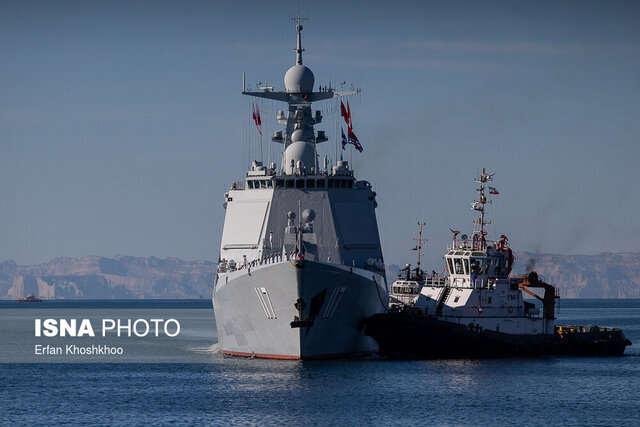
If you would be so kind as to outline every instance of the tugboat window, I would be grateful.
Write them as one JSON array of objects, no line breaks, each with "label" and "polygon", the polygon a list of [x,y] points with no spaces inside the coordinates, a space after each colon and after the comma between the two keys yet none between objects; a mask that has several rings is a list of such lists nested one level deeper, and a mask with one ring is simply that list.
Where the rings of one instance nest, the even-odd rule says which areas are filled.
[{"label": "tugboat window", "polygon": [[306,185],[307,188],[315,188],[315,181],[312,179],[308,179]]},{"label": "tugboat window", "polygon": [[320,188],[324,188],[325,186],[325,180],[323,179],[317,181],[317,187]]},{"label": "tugboat window", "polygon": [[454,259],[455,269],[455,273],[458,274],[464,274],[464,272],[461,260],[460,258],[456,258]]},{"label": "tugboat window", "polygon": [[289,188],[293,188],[294,186],[294,181],[292,180],[287,180],[286,183],[286,187]]},{"label": "tugboat window", "polygon": [[284,181],[282,180],[276,180],[276,188],[284,188]]},{"label": "tugboat window", "polygon": [[450,274],[454,274],[454,271],[452,262],[451,258],[449,258],[447,259],[448,263],[448,269]]},{"label": "tugboat window", "polygon": [[296,180],[296,188],[304,188],[304,180],[300,179],[301,180]]},{"label": "tugboat window", "polygon": [[328,188],[333,188],[334,186],[334,181],[332,180],[328,180]]},{"label": "tugboat window", "polygon": [[467,258],[463,259],[464,269],[464,274],[469,274],[469,262]]}]

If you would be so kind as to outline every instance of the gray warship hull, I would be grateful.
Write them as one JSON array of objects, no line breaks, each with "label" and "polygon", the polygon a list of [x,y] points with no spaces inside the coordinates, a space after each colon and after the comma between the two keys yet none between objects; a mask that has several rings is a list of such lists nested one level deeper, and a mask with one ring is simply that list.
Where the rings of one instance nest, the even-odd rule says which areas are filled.
[{"label": "gray warship hull", "polygon": [[[375,341],[364,334],[364,319],[381,311],[387,300],[384,278],[378,274],[367,270],[326,263],[310,261],[295,262],[284,261],[240,270],[219,276],[214,291],[213,302],[220,349],[223,354],[241,356],[284,359],[310,359],[344,357],[375,352],[378,347]],[[298,299],[303,300],[305,304],[296,306]]]}]

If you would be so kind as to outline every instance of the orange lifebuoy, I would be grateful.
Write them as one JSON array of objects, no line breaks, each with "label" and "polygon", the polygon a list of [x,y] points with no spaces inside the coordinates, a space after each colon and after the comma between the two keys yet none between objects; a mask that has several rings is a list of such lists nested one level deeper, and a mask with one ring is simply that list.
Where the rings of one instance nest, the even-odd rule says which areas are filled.
[{"label": "orange lifebuoy", "polygon": [[481,313],[483,312],[483,308],[480,304],[478,307],[478,312]]},{"label": "orange lifebuoy", "polygon": [[304,260],[304,254],[302,253],[297,253],[296,258],[298,260]]}]

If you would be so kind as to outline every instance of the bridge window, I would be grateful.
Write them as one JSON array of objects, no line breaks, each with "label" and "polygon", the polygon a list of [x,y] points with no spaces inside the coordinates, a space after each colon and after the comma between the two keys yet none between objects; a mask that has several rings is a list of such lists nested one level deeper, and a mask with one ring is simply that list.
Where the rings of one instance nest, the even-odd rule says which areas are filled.
[{"label": "bridge window", "polygon": [[470,273],[473,274],[480,274],[481,272],[479,263],[477,259],[471,259]]},{"label": "bridge window", "polygon": [[263,180],[261,181],[260,182],[260,186],[262,189],[266,189],[267,187],[267,181]]},{"label": "bridge window", "polygon": [[454,259],[455,269],[455,273],[458,274],[464,274],[464,270],[462,264],[462,262],[460,258],[456,258]]},{"label": "bridge window", "polygon": [[469,260],[465,258],[463,260],[464,270],[464,274],[469,274]]},{"label": "bridge window", "polygon": [[325,186],[325,182],[327,182],[323,179],[319,179],[317,182],[317,188],[324,188]]},{"label": "bridge window", "polygon": [[453,263],[452,265],[452,260],[451,258],[447,258],[447,263],[448,269],[450,274],[454,274]]},{"label": "bridge window", "polygon": [[248,185],[249,189],[253,189],[254,187],[254,181],[248,181]]},{"label": "bridge window", "polygon": [[298,179],[300,180],[296,180],[296,188],[304,188],[304,180],[302,179]]},{"label": "bridge window", "polygon": [[290,179],[286,181],[286,187],[289,188],[293,188],[294,186],[294,180]]},{"label": "bridge window", "polygon": [[309,188],[315,188],[315,180],[311,179],[308,179],[306,183],[306,187]]},{"label": "bridge window", "polygon": [[276,180],[276,188],[284,188],[284,180],[280,179]]},{"label": "bridge window", "polygon": [[334,186],[334,180],[328,180],[328,188],[333,188]]}]

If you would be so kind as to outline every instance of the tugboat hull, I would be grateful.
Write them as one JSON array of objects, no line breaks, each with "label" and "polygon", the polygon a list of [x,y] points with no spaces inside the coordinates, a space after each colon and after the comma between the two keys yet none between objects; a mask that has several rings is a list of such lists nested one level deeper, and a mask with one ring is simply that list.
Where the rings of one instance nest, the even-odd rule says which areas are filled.
[{"label": "tugboat hull", "polygon": [[509,334],[488,330],[480,330],[472,329],[465,325],[440,320],[436,318],[404,313],[386,313],[372,316],[365,321],[365,334],[375,339],[379,346],[379,354],[384,357],[406,359],[486,358],[505,357],[530,357],[556,355],[591,356],[621,356],[630,342],[619,329],[611,328],[558,327],[554,334]]}]

